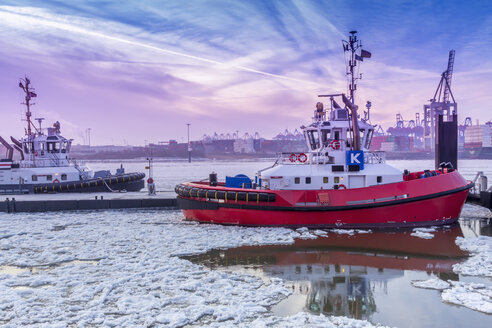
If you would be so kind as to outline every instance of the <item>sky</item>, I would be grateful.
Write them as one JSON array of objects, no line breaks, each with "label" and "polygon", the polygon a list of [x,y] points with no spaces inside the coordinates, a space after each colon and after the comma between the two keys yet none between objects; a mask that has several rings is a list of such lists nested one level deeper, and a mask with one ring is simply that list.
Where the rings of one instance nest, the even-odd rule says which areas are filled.
[{"label": "sky", "polygon": [[347,80],[341,40],[348,39],[348,31],[357,30],[364,48],[372,53],[372,58],[364,60],[360,68],[363,78],[359,81],[356,102],[361,108],[369,99],[372,103],[371,122],[387,128],[394,125],[396,113],[401,113],[406,121],[412,119],[433,96],[447,63],[450,49],[456,49],[452,91],[458,104],[459,122],[468,117],[483,123],[492,119],[492,1],[357,1],[353,0],[299,1],[285,0],[273,1],[197,1],[99,1],[94,0],[49,1],[0,0],[0,136],[21,138],[24,132],[22,92],[18,85],[20,77],[29,76],[38,96],[33,117],[45,117],[45,127],[59,120],[63,135],[78,144],[88,144],[87,131],[90,127],[91,145],[134,145],[171,140],[186,141],[189,122],[191,140],[198,140],[205,134],[258,132],[262,137],[271,138],[285,129],[291,131],[310,121],[319,94],[347,92]]}]

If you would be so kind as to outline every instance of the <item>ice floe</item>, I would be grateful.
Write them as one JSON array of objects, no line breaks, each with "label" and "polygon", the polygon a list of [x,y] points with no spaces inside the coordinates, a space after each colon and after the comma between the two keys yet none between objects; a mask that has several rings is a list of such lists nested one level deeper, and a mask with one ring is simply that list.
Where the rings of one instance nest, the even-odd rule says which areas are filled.
[{"label": "ice floe", "polygon": [[452,288],[443,291],[441,295],[442,299],[446,302],[467,307],[474,310],[490,314],[492,314],[492,287],[485,287],[485,285],[476,283],[470,283],[450,281]]},{"label": "ice floe", "polygon": [[[462,306],[481,312],[492,314],[492,287],[483,284],[449,280],[448,283],[436,277],[425,281],[415,281],[411,284],[416,287],[442,290],[441,297],[443,301]],[[453,265],[453,271],[459,274],[471,276],[479,276],[492,277],[492,237],[484,236],[479,236],[475,238],[468,238],[458,237],[455,242],[461,249],[470,253],[470,257],[463,262],[459,263]]]},{"label": "ice floe", "polygon": [[369,322],[336,317],[332,318],[303,313],[290,317],[274,317],[269,308],[291,293],[282,280],[273,277],[266,282],[259,277],[237,272],[214,271],[176,256],[202,253],[214,249],[223,249],[248,245],[285,244],[293,243],[295,238],[316,238],[316,234],[306,229],[293,230],[284,228],[251,228],[202,224],[185,221],[179,211],[148,210],[144,211],[115,211],[26,214],[0,214],[0,269],[0,305],[0,325],[15,327],[22,326],[115,326],[119,327],[152,326],[180,327],[185,326],[274,326],[278,327],[306,325],[328,327],[373,327]]},{"label": "ice floe", "polygon": [[450,287],[450,284],[447,282],[438,278],[439,277],[435,277],[433,278],[428,280],[422,281],[413,281],[411,282],[413,286],[420,288],[431,289],[442,290],[446,289]]},{"label": "ice floe", "polygon": [[365,328],[374,327],[383,328],[387,326],[374,325],[367,321],[352,319],[344,317],[339,317],[331,316],[327,317],[323,315],[315,316],[302,312],[287,318],[271,317],[267,319],[258,319],[253,322],[252,327],[303,327],[336,328]]},{"label": "ice floe", "polygon": [[425,239],[430,239],[434,238],[434,235],[430,232],[435,232],[437,228],[433,227],[428,227],[430,228],[414,228],[412,234],[411,232],[411,236],[412,236]]},{"label": "ice floe", "polygon": [[492,218],[492,213],[488,208],[481,206],[468,203],[466,203],[463,207],[460,216],[460,218],[465,219],[469,219],[469,218],[473,219],[480,218]]},{"label": "ice floe", "polygon": [[463,250],[470,252],[470,257],[464,262],[453,265],[453,271],[456,273],[473,276],[483,276],[492,277],[492,237],[484,236],[479,236],[475,238],[468,238],[458,237],[456,240],[456,244]]},{"label": "ice floe", "polygon": [[355,234],[355,230],[353,229],[332,229],[334,230],[329,230],[332,232],[338,234],[344,234],[353,235]]}]

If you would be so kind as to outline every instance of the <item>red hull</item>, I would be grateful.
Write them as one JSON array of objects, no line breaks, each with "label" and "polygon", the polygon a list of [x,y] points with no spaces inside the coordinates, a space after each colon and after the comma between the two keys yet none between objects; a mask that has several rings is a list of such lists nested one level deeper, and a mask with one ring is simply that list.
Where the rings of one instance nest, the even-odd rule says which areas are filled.
[{"label": "red hull", "polygon": [[[226,200],[222,201],[208,197],[178,197],[178,204],[187,219],[213,223],[252,226],[298,226],[321,227],[365,228],[439,225],[452,223],[458,219],[470,187],[471,183],[463,178],[458,172],[454,172],[423,179],[414,179],[397,183],[362,188],[343,190],[319,190],[295,191],[289,190],[267,191],[276,195],[275,201],[271,202]],[[216,190],[225,190],[231,193],[244,190],[221,187],[211,187],[204,184],[190,183],[184,185]],[[318,202],[323,198],[323,203]]]},{"label": "red hull", "polygon": [[351,236],[345,234],[333,235],[306,240],[297,239],[294,244],[290,245],[246,246],[186,257],[194,262],[208,263],[212,266],[226,266],[239,264],[285,266],[310,265],[327,265],[332,264],[404,270],[414,270],[440,272],[452,272],[452,266],[467,257],[468,253],[460,249],[455,243],[456,237],[463,236],[459,226],[455,226],[451,229],[433,231],[434,239],[423,239],[411,236],[410,232],[389,233],[385,232],[375,232],[368,234],[358,234]]}]

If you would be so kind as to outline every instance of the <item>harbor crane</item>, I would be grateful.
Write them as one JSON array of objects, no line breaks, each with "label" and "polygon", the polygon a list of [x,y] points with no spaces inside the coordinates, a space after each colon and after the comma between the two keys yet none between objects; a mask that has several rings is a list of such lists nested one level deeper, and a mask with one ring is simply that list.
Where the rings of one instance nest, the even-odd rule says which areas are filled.
[{"label": "harbor crane", "polygon": [[424,104],[424,138],[425,148],[428,150],[433,150],[435,145],[435,140],[436,134],[435,129],[437,116],[442,115],[444,121],[448,122],[453,120],[453,115],[457,115],[457,104],[451,90],[451,86],[455,56],[455,50],[450,50],[447,69],[441,74],[441,79],[434,95],[429,104]]}]

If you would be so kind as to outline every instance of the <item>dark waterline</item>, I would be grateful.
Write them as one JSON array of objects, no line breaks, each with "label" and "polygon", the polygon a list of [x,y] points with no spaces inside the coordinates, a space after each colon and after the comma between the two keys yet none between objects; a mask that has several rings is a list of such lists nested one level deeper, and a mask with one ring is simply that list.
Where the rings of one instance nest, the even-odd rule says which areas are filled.
[{"label": "dark waterline", "polygon": [[456,238],[464,235],[491,235],[491,219],[467,219],[455,225],[442,228],[434,232],[432,240],[411,236],[412,231],[374,231],[370,233],[358,233],[354,235],[329,233],[326,237],[304,240],[299,239],[292,245],[264,246],[248,246],[225,250],[214,250],[204,254],[184,257],[192,262],[204,265],[212,269],[240,271],[255,274],[267,280],[271,278],[282,278],[292,289],[292,294],[272,308],[273,313],[280,316],[291,315],[303,311],[319,314],[350,317],[397,327],[489,327],[492,316],[465,308],[446,303],[441,300],[440,291],[413,287],[411,281],[438,277],[443,280],[490,283],[488,278],[466,277],[453,273],[452,265],[466,260],[468,253],[461,250],[455,243]]}]

